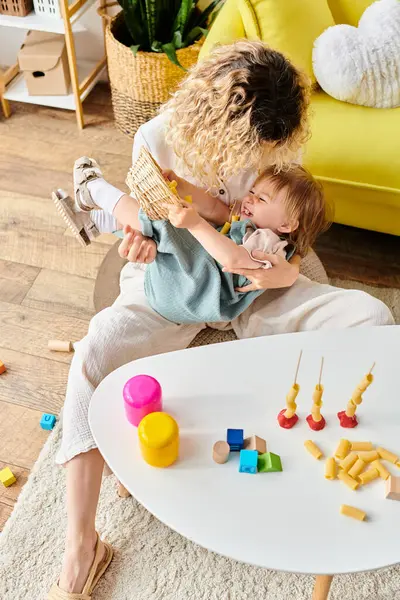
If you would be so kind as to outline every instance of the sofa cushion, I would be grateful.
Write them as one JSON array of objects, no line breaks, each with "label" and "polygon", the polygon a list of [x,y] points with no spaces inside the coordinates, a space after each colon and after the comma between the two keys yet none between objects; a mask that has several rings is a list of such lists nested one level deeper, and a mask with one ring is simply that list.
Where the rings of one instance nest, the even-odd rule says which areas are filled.
[{"label": "sofa cushion", "polygon": [[[312,68],[312,50],[315,39],[327,28],[335,24],[326,0],[226,0],[208,36],[201,52],[200,59],[207,55],[215,43],[230,43],[241,37],[246,37],[253,40],[262,40],[270,46],[286,55],[296,66],[302,69],[315,81]],[[239,34],[243,26],[243,35]]]},{"label": "sofa cushion", "polygon": [[400,108],[392,109],[378,109],[362,107],[341,102],[322,92],[313,94],[311,104],[311,124],[312,136],[305,150],[305,164],[317,178],[321,180],[335,204],[335,221],[360,227],[382,231],[400,235],[400,176],[398,144],[398,136],[393,133],[400,130]]},{"label": "sofa cushion", "polygon": [[334,25],[334,21],[326,0],[272,0],[236,0],[241,14],[246,34],[249,39],[261,39],[273,48],[283,53],[298,67],[302,69],[313,79],[312,58],[312,49],[315,39],[328,27]]},{"label": "sofa cushion", "polygon": [[336,24],[349,24],[354,26],[358,25],[359,20],[367,7],[372,4],[375,0],[328,0],[328,4]]},{"label": "sofa cushion", "polygon": [[318,82],[325,91],[336,99],[365,106],[381,108],[391,108],[400,106],[400,78],[395,76],[400,72],[400,2],[396,0],[379,0],[367,8],[356,27],[345,24],[333,26],[324,31],[314,43],[313,58],[314,72]]},{"label": "sofa cushion", "polygon": [[240,12],[237,6],[236,0],[226,0],[219,12],[210,30],[200,51],[199,60],[201,60],[208,55],[212,48],[217,43],[221,45],[230,44],[246,36]]}]

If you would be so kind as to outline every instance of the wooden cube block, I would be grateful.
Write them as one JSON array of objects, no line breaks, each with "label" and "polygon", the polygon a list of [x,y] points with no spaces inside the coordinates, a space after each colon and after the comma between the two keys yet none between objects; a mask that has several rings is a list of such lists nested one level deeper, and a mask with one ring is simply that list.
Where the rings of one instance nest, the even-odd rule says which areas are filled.
[{"label": "wooden cube block", "polygon": [[266,441],[262,438],[259,437],[255,435],[252,435],[244,440],[244,449],[253,450],[257,450],[258,454],[263,454],[267,452],[267,448]]},{"label": "wooden cube block", "polygon": [[396,477],[391,475],[385,482],[385,495],[387,499],[400,500],[400,477]]},{"label": "wooden cube block", "polygon": [[6,488],[13,484],[16,480],[16,479],[14,475],[9,467],[6,467],[0,471],[0,480]]},{"label": "wooden cube block", "polygon": [[0,361],[0,374],[3,374],[7,370],[4,364]]}]

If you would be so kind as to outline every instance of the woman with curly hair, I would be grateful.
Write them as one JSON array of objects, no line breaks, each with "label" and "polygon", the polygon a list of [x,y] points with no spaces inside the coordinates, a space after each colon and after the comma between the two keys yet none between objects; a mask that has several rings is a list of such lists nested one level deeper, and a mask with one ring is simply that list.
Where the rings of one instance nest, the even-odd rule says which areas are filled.
[{"label": "woman with curly hair", "polygon": [[[158,116],[139,128],[132,145],[134,162],[142,146],[146,147],[164,171],[172,170],[180,180],[192,185],[194,203],[202,216],[215,223],[224,222],[227,207],[253,189],[253,199],[246,204],[247,215],[253,211],[253,204],[264,200],[254,181],[261,174],[281,192],[291,177],[276,179],[278,173],[290,173],[290,164],[298,160],[300,148],[307,138],[308,81],[281,55],[259,42],[240,41],[232,45],[215,49],[211,56],[194,67]],[[157,244],[137,230],[139,208],[137,202],[104,180],[96,161],[84,157],[76,162],[74,175],[75,203],[60,189],[55,194],[55,201],[82,244],[88,245],[99,231],[114,231],[124,226],[126,235],[121,249],[130,260],[121,273],[121,294],[114,304],[92,318],[87,336],[76,345],[69,377],[63,419],[63,437],[56,461],[66,466],[68,520],[65,553],[59,582],[53,586],[49,598],[69,599],[68,593],[83,594],[87,598],[112,559],[112,547],[99,539],[95,529],[95,519],[104,462],[92,436],[88,422],[88,408],[94,390],[109,373],[133,359],[185,348],[205,326],[205,322],[177,323],[163,317],[150,306],[144,291],[146,265],[156,260]],[[352,290],[343,290],[313,282],[299,274],[299,258],[295,256],[290,262],[278,255],[253,255],[258,260],[271,260],[272,269],[231,267],[237,274],[245,276],[250,282],[242,291],[281,289],[262,293],[230,324],[239,338],[326,328],[391,324],[393,320],[386,306],[363,292]],[[279,210],[273,196],[270,210]]]}]

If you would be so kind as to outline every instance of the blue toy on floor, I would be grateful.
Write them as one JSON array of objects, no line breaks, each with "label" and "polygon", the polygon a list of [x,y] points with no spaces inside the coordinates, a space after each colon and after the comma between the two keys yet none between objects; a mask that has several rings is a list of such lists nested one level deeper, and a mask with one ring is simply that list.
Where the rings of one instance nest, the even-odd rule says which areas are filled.
[{"label": "blue toy on floor", "polygon": [[41,428],[47,430],[51,430],[53,429],[56,422],[56,418],[55,415],[44,413],[41,418],[40,423]]}]

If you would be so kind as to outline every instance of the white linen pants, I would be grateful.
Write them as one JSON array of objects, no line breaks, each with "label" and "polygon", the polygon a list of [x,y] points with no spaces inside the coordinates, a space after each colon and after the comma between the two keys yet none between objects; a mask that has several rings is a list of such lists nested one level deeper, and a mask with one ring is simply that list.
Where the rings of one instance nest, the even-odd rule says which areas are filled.
[{"label": "white linen pants", "polygon": [[[107,375],[122,365],[135,359],[166,352],[186,348],[198,333],[206,327],[206,323],[181,325],[167,321],[148,305],[144,291],[144,266],[128,263],[121,272],[120,295],[112,306],[103,310],[92,319],[86,337],[76,344],[69,376],[63,418],[63,432],[62,443],[56,458],[57,464],[64,464],[80,453],[86,452],[96,447],[88,422],[88,410],[93,391]],[[323,328],[334,329],[367,325],[391,325],[394,321],[389,309],[380,301],[363,292],[355,290],[345,290],[314,282],[300,275],[296,283],[289,289],[266,291],[238,318],[231,324],[237,336],[243,338],[294,332],[316,330]]]}]

